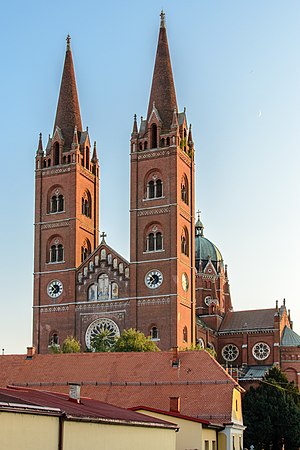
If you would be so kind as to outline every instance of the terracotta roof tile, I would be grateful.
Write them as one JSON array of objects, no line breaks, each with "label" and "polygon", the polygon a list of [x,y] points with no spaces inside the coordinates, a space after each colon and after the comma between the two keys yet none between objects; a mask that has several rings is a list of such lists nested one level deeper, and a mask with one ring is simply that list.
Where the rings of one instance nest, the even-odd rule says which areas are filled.
[{"label": "terracotta roof tile", "polygon": [[270,309],[253,310],[243,311],[234,311],[226,313],[225,317],[223,321],[219,330],[220,332],[225,331],[249,330],[265,328],[274,329],[274,317],[277,312],[278,311],[274,308]]},{"label": "terracotta roof tile", "polygon": [[52,408],[57,408],[68,416],[85,418],[118,420],[128,422],[138,422],[147,424],[154,423],[164,425],[171,424],[169,422],[157,419],[123,408],[114,406],[100,401],[85,397],[81,397],[80,404],[70,400],[68,395],[55,392],[49,392],[23,388],[0,388],[0,401],[18,404],[24,404]]},{"label": "terracotta roof tile", "polygon": [[239,386],[206,351],[179,352],[180,364],[179,368],[171,367],[173,352],[133,353],[96,353],[52,355],[35,355],[32,360],[27,360],[25,355],[0,356],[0,385],[4,386],[9,384],[26,386],[62,392],[68,392],[68,382],[76,382],[81,383],[81,395],[92,397],[96,399],[127,408],[141,405],[169,411],[169,397],[181,396],[181,414],[210,420],[225,421],[231,420],[232,402],[232,393],[234,388]]}]

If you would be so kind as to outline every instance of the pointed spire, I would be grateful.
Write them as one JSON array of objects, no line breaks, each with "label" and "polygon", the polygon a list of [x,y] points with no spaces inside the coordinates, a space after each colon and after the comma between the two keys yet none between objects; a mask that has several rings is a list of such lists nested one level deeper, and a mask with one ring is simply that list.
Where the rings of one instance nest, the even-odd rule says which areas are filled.
[{"label": "pointed spire", "polygon": [[138,133],[137,120],[137,116],[138,115],[134,114],[134,120],[132,134],[136,134]]},{"label": "pointed spire", "polygon": [[39,136],[39,140],[37,152],[37,155],[41,156],[45,156],[44,155],[42,140],[42,133],[40,133]]},{"label": "pointed spire", "polygon": [[93,153],[91,161],[94,163],[98,162],[97,152],[96,145],[96,141],[94,141]]},{"label": "pointed spire", "polygon": [[78,146],[78,139],[77,126],[74,127],[73,139],[72,143],[72,147],[75,146],[75,147]]},{"label": "pointed spire", "polygon": [[173,77],[166,30],[165,23],[165,15],[163,11],[161,13],[161,19],[155,63],[152,81],[152,85],[150,95],[147,117],[149,119],[153,106],[153,102],[155,102],[155,106],[159,113],[162,121],[162,128],[165,130],[169,130],[172,122],[174,107],[177,111],[177,104],[175,88]]},{"label": "pointed spire", "polygon": [[190,123],[189,130],[188,139],[188,143],[189,147],[192,147],[193,145],[192,128],[192,125]]},{"label": "pointed spire", "polygon": [[203,237],[204,235],[204,226],[202,222],[201,223],[200,215],[201,211],[199,210],[198,209],[197,214],[198,218],[196,223],[195,225],[196,231],[196,235],[199,235]]},{"label": "pointed spire", "polygon": [[77,126],[78,131],[82,131],[82,125],[77,91],[75,75],[72,54],[70,43],[70,37],[68,34],[67,39],[67,43],[65,59],[58,102],[56,116],[54,126],[54,133],[57,126],[62,132],[65,141],[64,147],[65,151],[70,149],[73,138],[74,127]]},{"label": "pointed spire", "polygon": [[176,108],[174,108],[173,113],[173,117],[171,127],[173,129],[177,129],[179,125],[178,122],[178,118]]}]

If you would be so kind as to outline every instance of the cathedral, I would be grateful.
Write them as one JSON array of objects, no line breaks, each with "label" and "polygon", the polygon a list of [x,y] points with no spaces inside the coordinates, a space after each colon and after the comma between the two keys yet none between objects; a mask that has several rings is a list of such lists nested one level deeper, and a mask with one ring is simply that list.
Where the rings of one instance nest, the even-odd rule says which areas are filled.
[{"label": "cathedral", "polygon": [[135,115],[130,142],[130,262],[109,246],[104,232],[99,237],[99,164],[96,143],[91,143],[88,128],[83,129],[76,83],[70,39],[69,35],[53,132],[44,149],[41,134],[35,159],[35,238],[34,261],[33,342],[38,353],[48,353],[49,346],[61,344],[67,336],[75,336],[80,342],[83,350],[89,349],[94,337],[105,330],[112,340],[125,329],[136,328],[155,341],[161,350],[190,348],[196,345],[213,350],[219,362],[236,373],[240,381],[251,382],[257,380],[274,364],[280,365],[294,382],[300,385],[300,338],[292,329],[290,314],[285,305],[275,304],[274,308],[251,311],[234,311],[231,300],[227,268],[217,247],[204,236],[204,228],[199,213],[195,214],[195,194],[194,145],[191,126],[187,121],[185,108],[181,113],[178,108],[166,30],[165,16],[162,11],[161,16],[156,56],[147,114],[139,123]]}]

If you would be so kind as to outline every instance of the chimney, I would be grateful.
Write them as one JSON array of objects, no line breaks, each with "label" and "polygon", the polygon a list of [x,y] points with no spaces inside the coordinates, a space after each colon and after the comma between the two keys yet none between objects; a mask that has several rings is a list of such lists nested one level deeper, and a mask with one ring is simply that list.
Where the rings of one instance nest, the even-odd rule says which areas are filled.
[{"label": "chimney", "polygon": [[180,413],[180,397],[170,397],[170,412],[173,412]]},{"label": "chimney", "polygon": [[173,350],[172,363],[172,367],[178,368],[180,366],[180,362],[179,357],[178,347],[174,347]]},{"label": "chimney", "polygon": [[27,347],[27,354],[26,359],[31,360],[35,354],[35,347],[31,346],[32,347]]},{"label": "chimney", "polygon": [[80,391],[81,385],[78,383],[68,383],[69,385],[69,400],[74,402],[76,403],[80,403]]}]

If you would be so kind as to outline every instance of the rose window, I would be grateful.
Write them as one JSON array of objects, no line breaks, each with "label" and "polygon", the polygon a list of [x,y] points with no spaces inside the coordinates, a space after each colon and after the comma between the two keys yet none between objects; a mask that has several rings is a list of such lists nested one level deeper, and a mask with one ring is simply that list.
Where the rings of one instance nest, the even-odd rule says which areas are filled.
[{"label": "rose window", "polygon": [[239,354],[239,350],[237,346],[233,344],[228,344],[222,348],[222,355],[225,361],[229,361],[231,362],[236,360]]},{"label": "rose window", "polygon": [[106,333],[106,340],[109,344],[113,344],[115,338],[120,336],[120,332],[118,327],[116,323],[110,319],[104,318],[100,318],[91,323],[87,329],[85,339],[87,348],[91,348],[91,343],[96,336],[102,333]]},{"label": "rose window", "polygon": [[260,342],[256,344],[255,344],[252,349],[252,353],[255,359],[259,360],[263,360],[267,359],[270,354],[270,348],[266,343]]}]

